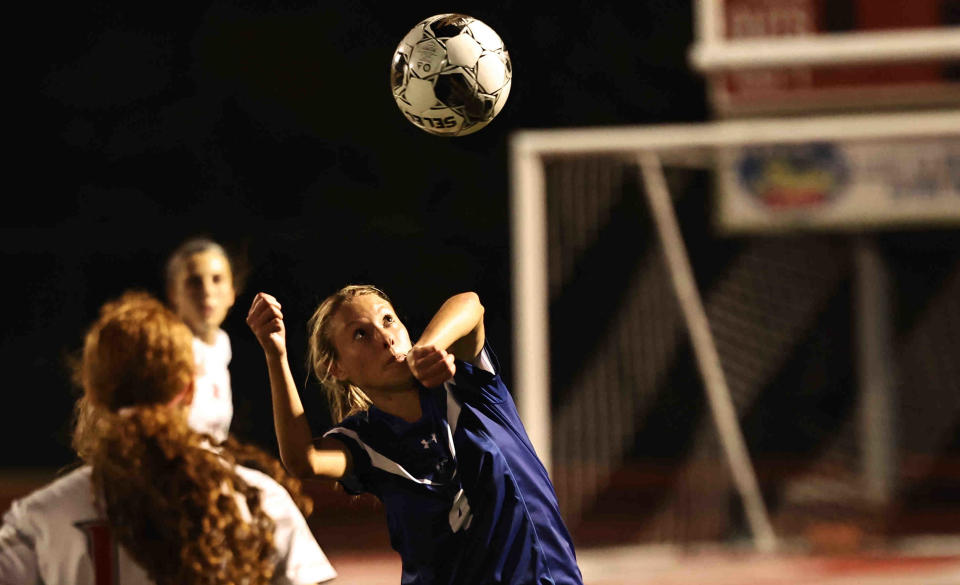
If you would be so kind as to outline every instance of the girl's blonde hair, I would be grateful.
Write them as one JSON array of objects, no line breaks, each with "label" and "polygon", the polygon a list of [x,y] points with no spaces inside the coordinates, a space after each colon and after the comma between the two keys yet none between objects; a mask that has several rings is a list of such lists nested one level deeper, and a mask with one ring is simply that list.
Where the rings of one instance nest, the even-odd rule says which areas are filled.
[{"label": "girl's blonde hair", "polygon": [[318,306],[308,322],[308,367],[314,374],[324,389],[329,405],[331,417],[335,423],[350,415],[368,409],[372,403],[368,396],[357,386],[347,381],[337,380],[332,374],[332,368],[338,357],[329,329],[332,318],[343,304],[363,295],[373,294],[392,305],[388,295],[374,285],[348,285],[323,300]]},{"label": "girl's blonde hair", "polygon": [[[286,487],[307,516],[312,504],[300,494],[300,484],[285,474],[278,462],[256,448],[240,445],[231,437],[216,453],[205,445],[205,437],[189,429],[184,410],[169,403],[193,382],[192,333],[167,307],[146,293],[133,292],[105,305],[87,334],[82,356],[75,374],[85,393],[77,403],[74,448],[91,469],[95,497],[105,512],[117,539],[158,585],[232,582],[258,584],[270,582],[276,567],[273,519],[262,509],[260,491],[244,482],[235,470],[235,464],[254,464]],[[246,517],[237,498],[242,499],[250,516]]]}]

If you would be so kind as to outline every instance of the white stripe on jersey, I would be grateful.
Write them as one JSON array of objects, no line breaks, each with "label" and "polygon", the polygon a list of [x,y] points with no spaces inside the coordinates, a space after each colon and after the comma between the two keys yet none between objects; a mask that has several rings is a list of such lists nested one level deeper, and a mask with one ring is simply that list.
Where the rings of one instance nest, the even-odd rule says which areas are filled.
[{"label": "white stripe on jersey", "polygon": [[[409,473],[405,468],[398,463],[375,450],[362,440],[355,431],[342,427],[334,427],[326,432],[323,436],[326,437],[332,434],[341,434],[354,440],[367,454],[371,461],[371,465],[386,472],[402,477],[419,484],[424,485],[442,485],[425,478],[418,478]],[[455,455],[450,424],[445,423],[451,454],[455,461]]]},{"label": "white stripe on jersey", "polygon": [[473,363],[478,367],[492,374],[496,375],[495,367],[485,346]]},{"label": "white stripe on jersey", "polygon": [[[403,466],[375,450],[360,438],[355,431],[339,426],[328,430],[323,436],[326,437],[332,434],[341,434],[351,438],[367,453],[370,458],[372,466],[392,474],[400,476],[422,485],[439,485],[428,479],[417,478],[408,472]],[[461,408],[450,392],[449,382],[444,384],[446,394],[447,418],[444,422],[450,454],[452,459],[456,462],[456,449],[454,444],[453,437],[460,414]]]}]

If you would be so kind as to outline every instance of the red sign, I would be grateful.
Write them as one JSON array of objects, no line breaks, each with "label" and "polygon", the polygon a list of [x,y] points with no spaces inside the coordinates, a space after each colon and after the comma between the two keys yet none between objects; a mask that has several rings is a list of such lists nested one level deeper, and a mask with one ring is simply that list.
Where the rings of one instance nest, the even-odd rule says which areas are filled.
[{"label": "red sign", "polygon": [[[881,63],[870,65],[809,66],[743,70],[710,75],[711,97],[717,114],[724,115],[854,109],[861,110],[893,105],[930,105],[960,102],[960,64],[953,62],[927,62],[923,63]],[[949,24],[941,8],[941,0],[916,0],[906,3],[901,0],[723,0],[723,22],[727,39],[768,38],[807,36],[864,31],[889,31],[936,28]]]}]

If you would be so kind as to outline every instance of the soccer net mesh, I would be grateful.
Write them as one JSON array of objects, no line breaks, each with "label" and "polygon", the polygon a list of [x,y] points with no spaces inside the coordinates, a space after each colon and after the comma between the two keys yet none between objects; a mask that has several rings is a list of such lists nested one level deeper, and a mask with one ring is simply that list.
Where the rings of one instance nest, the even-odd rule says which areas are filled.
[{"label": "soccer net mesh", "polygon": [[[960,233],[953,227],[893,229],[872,233],[789,231],[737,235],[721,234],[715,225],[713,195],[717,179],[711,156],[698,156],[695,164],[684,158],[666,158],[662,171],[736,422],[766,516],[779,537],[806,536],[810,544],[832,546],[862,545],[872,539],[930,533],[957,534],[960,506],[951,496],[960,486]],[[546,450],[563,512],[578,543],[591,545],[637,542],[683,544],[756,538],[756,524],[750,522],[706,391],[704,367],[691,340],[652,210],[636,149],[536,153],[540,179],[514,194],[542,202],[545,296],[549,419]],[[863,380],[863,311],[883,311],[889,334],[890,405],[870,410]],[[890,468],[878,479],[867,471],[877,454],[870,442],[877,428],[891,448],[883,456]],[[952,137],[953,184],[960,195],[960,147]],[[876,286],[886,286],[885,304],[864,305],[863,296]],[[881,263],[881,279],[863,280],[864,257]],[[516,235],[526,219],[514,217]]]}]

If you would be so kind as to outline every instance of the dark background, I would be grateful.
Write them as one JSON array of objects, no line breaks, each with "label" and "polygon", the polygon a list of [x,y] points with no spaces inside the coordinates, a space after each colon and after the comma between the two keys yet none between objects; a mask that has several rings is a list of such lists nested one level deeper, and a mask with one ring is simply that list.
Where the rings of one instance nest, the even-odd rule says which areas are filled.
[{"label": "dark background", "polygon": [[[357,2],[227,2],[163,3],[91,2],[35,8],[29,17],[7,21],[14,40],[8,82],[22,71],[24,82],[7,85],[16,105],[8,108],[8,182],[1,217],[5,317],[0,345],[6,397],[0,435],[3,467],[49,467],[70,463],[69,416],[75,394],[65,365],[101,303],[132,287],[161,293],[164,257],[185,237],[205,233],[236,252],[246,282],[224,327],[233,341],[234,430],[239,437],[275,450],[266,373],[260,349],[242,321],[254,293],[266,289],[284,302],[292,364],[298,382],[304,380],[305,321],[317,301],[347,282],[372,282],[386,289],[414,336],[447,295],[475,289],[486,305],[488,334],[511,376],[508,139],[518,129],[706,120],[704,81],[686,65],[693,23],[689,2],[651,0],[644,2],[501,3]],[[457,11],[482,19],[501,35],[512,57],[514,80],[509,102],[495,121],[477,134],[458,138],[433,137],[407,123],[392,100],[388,84],[389,63],[398,41],[423,17]],[[309,383],[303,397],[316,432],[330,423],[315,386]]]}]

